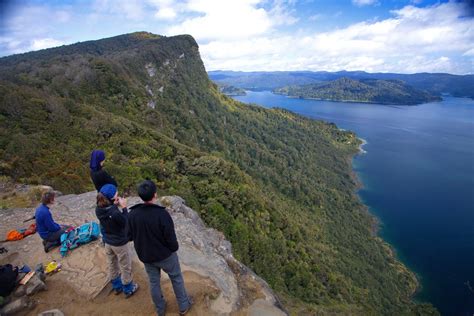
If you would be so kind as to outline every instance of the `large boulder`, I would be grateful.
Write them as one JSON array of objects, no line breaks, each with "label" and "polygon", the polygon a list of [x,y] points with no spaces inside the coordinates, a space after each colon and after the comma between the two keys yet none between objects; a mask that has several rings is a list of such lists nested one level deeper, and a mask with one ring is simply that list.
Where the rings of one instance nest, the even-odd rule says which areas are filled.
[{"label": "large boulder", "polygon": [[[242,312],[255,315],[261,312],[267,315],[285,315],[277,299],[265,281],[258,277],[248,268],[233,257],[231,245],[220,232],[205,225],[196,212],[187,206],[182,198],[175,196],[161,198],[160,203],[167,207],[174,221],[180,247],[178,252],[183,272],[187,274],[197,275],[204,280],[209,280],[216,292],[206,304],[206,309],[209,314],[221,315],[236,312]],[[100,241],[95,241],[74,250],[63,259],[56,248],[45,254],[39,235],[35,234],[22,240],[5,244],[10,252],[0,255],[0,263],[25,264],[33,267],[40,263],[46,264],[54,259],[62,264],[62,270],[54,275],[55,282],[64,283],[86,300],[94,299],[108,284],[107,268],[105,252]],[[60,224],[79,225],[89,221],[97,221],[95,214],[95,191],[78,195],[66,195],[58,197],[52,209],[53,218]],[[21,228],[30,225],[22,222],[34,215],[34,209],[9,209],[0,211],[0,236],[5,235],[8,230]],[[134,250],[132,250],[134,266],[138,266],[137,273],[144,273]],[[132,205],[141,202],[138,197],[128,198],[128,204]],[[163,280],[166,281],[167,277],[163,272]]]}]

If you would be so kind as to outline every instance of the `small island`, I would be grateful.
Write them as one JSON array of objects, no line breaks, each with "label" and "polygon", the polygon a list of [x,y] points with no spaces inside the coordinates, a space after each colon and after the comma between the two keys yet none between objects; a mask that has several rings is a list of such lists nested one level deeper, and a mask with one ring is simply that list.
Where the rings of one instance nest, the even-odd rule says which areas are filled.
[{"label": "small island", "polygon": [[242,96],[246,95],[246,94],[245,90],[234,86],[228,85],[219,85],[220,92],[228,96]]},{"label": "small island", "polygon": [[367,79],[356,80],[344,77],[333,81],[303,85],[282,87],[273,90],[274,93],[300,98],[332,101],[345,102],[355,102],[385,104],[398,105],[413,105],[443,100],[439,96],[433,95],[426,91],[415,88],[400,80],[389,80]]}]

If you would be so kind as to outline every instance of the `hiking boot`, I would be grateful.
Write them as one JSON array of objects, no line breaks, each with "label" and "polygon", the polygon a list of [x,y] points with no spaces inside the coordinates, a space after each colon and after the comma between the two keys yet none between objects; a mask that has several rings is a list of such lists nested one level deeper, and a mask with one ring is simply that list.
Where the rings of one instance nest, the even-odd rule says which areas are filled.
[{"label": "hiking boot", "polygon": [[182,316],[186,314],[192,307],[194,303],[193,299],[190,295],[188,298],[189,303],[188,307],[184,310],[183,311],[179,311],[179,315]]},{"label": "hiking boot", "polygon": [[51,248],[53,248],[50,242],[49,242],[45,240],[43,240],[42,243],[43,244],[45,253],[48,253]]},{"label": "hiking boot", "polygon": [[129,298],[130,297],[137,291],[139,287],[137,283],[131,282],[128,284],[124,285],[123,289],[124,295],[125,293],[125,298]]},{"label": "hiking boot", "polygon": [[111,281],[112,287],[115,295],[118,295],[122,293],[123,291],[123,286],[120,275],[114,279],[112,280]]},{"label": "hiking boot", "polygon": [[31,268],[27,265],[23,265],[22,267],[18,269],[19,274],[20,273],[24,273],[26,274],[30,272],[31,270]]}]

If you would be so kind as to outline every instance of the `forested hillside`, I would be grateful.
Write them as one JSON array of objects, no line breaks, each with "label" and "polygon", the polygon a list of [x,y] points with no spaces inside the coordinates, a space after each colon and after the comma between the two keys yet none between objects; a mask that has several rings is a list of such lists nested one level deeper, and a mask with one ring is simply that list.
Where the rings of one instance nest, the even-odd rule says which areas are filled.
[{"label": "forested hillside", "polygon": [[413,88],[402,81],[396,80],[383,80],[367,79],[355,80],[344,77],[333,81],[317,83],[305,85],[283,87],[274,90],[275,93],[294,97],[324,100],[350,102],[358,102],[384,104],[405,105],[413,105],[430,102],[441,101],[440,97],[432,95],[425,91]]},{"label": "forested hillside", "polygon": [[163,37],[147,33],[133,33],[112,38],[0,58],[0,140],[1,174],[18,182],[48,184],[66,193],[93,190],[88,173],[88,160],[91,149],[100,148],[107,152],[105,168],[118,179],[121,191],[132,191],[141,179],[150,178],[158,183],[160,194],[179,194],[210,225],[222,231],[232,243],[236,256],[266,280],[279,294],[288,308],[294,312],[389,315],[436,313],[430,306],[412,303],[411,297],[417,285],[414,275],[394,258],[388,245],[373,234],[373,220],[354,193],[357,184],[351,176],[351,158],[358,150],[359,141],[353,133],[339,130],[335,125],[308,119],[281,109],[266,109],[242,104],[223,95],[207,77],[195,40],[189,36]]}]

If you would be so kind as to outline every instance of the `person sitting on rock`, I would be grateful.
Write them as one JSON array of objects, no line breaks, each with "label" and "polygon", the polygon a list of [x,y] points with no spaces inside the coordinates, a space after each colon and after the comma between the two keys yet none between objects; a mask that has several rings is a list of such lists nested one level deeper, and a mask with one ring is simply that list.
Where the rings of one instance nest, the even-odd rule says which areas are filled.
[{"label": "person sitting on rock", "polygon": [[100,190],[97,196],[97,200],[96,215],[100,222],[102,228],[103,240],[104,241],[109,270],[109,274],[113,289],[117,295],[124,291],[126,299],[134,294],[138,289],[138,285],[132,281],[132,267],[131,256],[126,229],[128,212],[126,199],[118,196],[117,187],[111,184],[105,184]]},{"label": "person sitting on rock", "polygon": [[105,152],[101,150],[93,150],[91,154],[90,163],[90,176],[92,180],[97,191],[99,192],[102,187],[106,184],[111,184],[116,187],[118,186],[116,180],[110,175],[102,168],[105,161]]},{"label": "person sitting on rock", "polygon": [[175,232],[173,220],[165,208],[154,203],[157,201],[156,185],[152,181],[148,180],[140,184],[138,188],[138,194],[145,203],[134,205],[131,209],[128,219],[128,232],[129,240],[133,240],[135,249],[139,258],[144,264],[150,283],[152,299],[155,305],[158,315],[165,315],[166,303],[162,295],[160,284],[160,280],[161,270],[167,273],[171,281],[178,304],[179,308],[179,314],[183,315],[187,313],[193,304],[192,300],[188,295],[186,291],[177,253],[179,247]]},{"label": "person sitting on rock", "polygon": [[59,245],[61,236],[65,231],[71,227],[67,225],[60,225],[56,223],[53,219],[50,211],[50,207],[54,204],[55,200],[55,195],[54,191],[48,191],[43,194],[41,199],[41,203],[38,207],[35,212],[36,228],[38,233],[43,240],[43,244],[45,252],[48,252],[50,249]]}]

